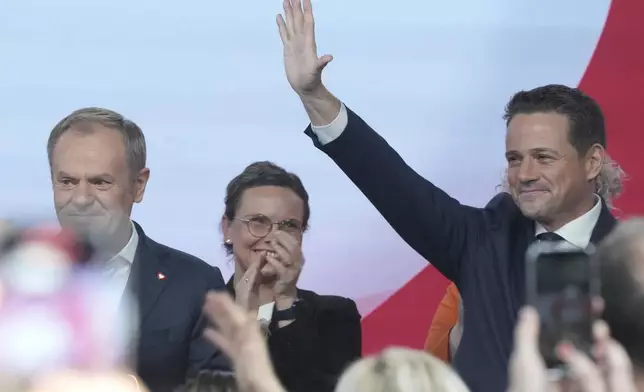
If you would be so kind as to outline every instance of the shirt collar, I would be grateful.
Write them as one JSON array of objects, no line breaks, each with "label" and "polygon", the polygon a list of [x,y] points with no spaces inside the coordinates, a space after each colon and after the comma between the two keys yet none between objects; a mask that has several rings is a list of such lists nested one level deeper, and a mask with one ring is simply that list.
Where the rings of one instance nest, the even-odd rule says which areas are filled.
[{"label": "shirt collar", "polygon": [[134,260],[136,252],[138,246],[139,238],[136,228],[131,221],[132,232],[131,236],[128,242],[115,257],[119,257],[125,260],[131,264]]},{"label": "shirt collar", "polygon": [[[596,195],[596,203],[588,212],[566,224],[554,232],[562,237],[567,242],[579,248],[584,249],[588,247],[593,230],[599,219],[601,213],[602,205],[600,197]],[[536,222],[535,235],[539,235],[548,231],[540,224]]]}]

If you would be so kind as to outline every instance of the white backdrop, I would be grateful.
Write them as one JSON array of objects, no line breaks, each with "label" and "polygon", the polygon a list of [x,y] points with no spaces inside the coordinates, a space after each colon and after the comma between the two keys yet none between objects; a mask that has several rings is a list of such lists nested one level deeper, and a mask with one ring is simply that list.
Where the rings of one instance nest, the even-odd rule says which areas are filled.
[{"label": "white backdrop", "polygon": [[[154,239],[199,256],[220,267],[226,277],[233,272],[223,253],[218,226],[226,183],[253,160],[271,160],[300,175],[311,196],[312,212],[311,229],[305,240],[307,263],[300,285],[320,292],[344,295],[358,299],[391,294],[424,266],[424,262],[394,232],[328,158],[316,151],[302,132],[308,120],[283,76],[280,42],[274,16],[282,10],[280,0],[221,1],[189,0],[181,2],[160,1],[3,0],[0,5],[0,172],[5,182],[0,192],[0,215],[16,215],[19,210],[41,217],[54,216],[45,147],[48,134],[57,121],[78,107],[101,106],[121,112],[138,123],[147,135],[151,179],[144,202],[136,208],[134,216]],[[314,3],[320,52],[335,55],[325,74],[328,87],[375,127],[413,167],[465,203],[482,205],[492,196],[504,166],[502,108],[514,91],[549,83],[577,85],[590,59],[610,5],[610,0],[544,0],[537,2],[506,0],[407,1],[398,3],[361,0],[321,0]]]}]

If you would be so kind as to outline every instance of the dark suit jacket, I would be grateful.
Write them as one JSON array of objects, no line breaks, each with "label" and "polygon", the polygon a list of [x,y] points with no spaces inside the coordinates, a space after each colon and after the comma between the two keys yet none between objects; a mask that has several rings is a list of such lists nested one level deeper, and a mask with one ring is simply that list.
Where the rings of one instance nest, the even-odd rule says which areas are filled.
[{"label": "dark suit jacket", "polygon": [[[423,257],[428,260],[447,278],[456,283],[464,301],[464,334],[453,362],[455,367],[472,391],[502,392],[506,389],[508,360],[512,349],[513,331],[519,309],[525,302],[525,253],[535,234],[535,222],[523,216],[517,205],[508,194],[502,193],[493,198],[485,208],[475,208],[463,205],[422,177],[406,164],[393,148],[357,115],[349,110],[347,127],[337,139],[325,145],[321,145],[309,126],[305,132],[313,139],[315,145],[330,157],[366,196],[402,238]],[[590,241],[596,243],[612,229],[616,222],[604,203],[599,220]]]},{"label": "dark suit jacket", "polygon": [[[268,347],[277,376],[289,392],[333,392],[338,379],[346,367],[361,356],[361,334],[360,315],[354,302],[350,299],[337,296],[319,295],[311,291],[298,289],[298,302],[295,321],[283,328],[278,328],[277,323],[272,322],[269,327]],[[234,296],[234,286],[231,278],[228,284],[228,291]]]},{"label": "dark suit jacket", "polygon": [[[230,370],[229,362],[220,351],[203,339],[202,333],[206,323],[202,315],[202,308],[207,290],[225,290],[225,285],[220,270],[193,256],[158,243],[147,237],[141,227],[135,223],[139,238],[138,246],[126,288],[131,291],[138,303],[140,327],[136,363],[136,371],[152,392],[172,391],[175,387],[184,383],[187,377],[193,376],[201,369],[213,369]],[[165,279],[159,279],[158,273],[162,273]]]}]

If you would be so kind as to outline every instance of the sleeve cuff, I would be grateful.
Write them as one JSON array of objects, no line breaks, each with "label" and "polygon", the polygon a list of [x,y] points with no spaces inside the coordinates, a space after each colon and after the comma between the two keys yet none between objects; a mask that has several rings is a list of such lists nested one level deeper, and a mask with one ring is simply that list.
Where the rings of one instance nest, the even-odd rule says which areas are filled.
[{"label": "sleeve cuff", "polygon": [[318,139],[319,142],[323,145],[327,144],[338,138],[342,133],[345,129],[348,123],[348,115],[347,110],[344,104],[342,102],[340,110],[337,116],[330,124],[323,126],[313,126],[311,123],[311,129]]}]

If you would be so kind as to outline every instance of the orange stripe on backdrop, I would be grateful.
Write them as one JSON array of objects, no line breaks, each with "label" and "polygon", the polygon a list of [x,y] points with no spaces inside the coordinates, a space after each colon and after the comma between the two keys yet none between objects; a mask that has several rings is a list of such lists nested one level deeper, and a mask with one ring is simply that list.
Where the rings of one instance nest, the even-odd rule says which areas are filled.
[{"label": "orange stripe on backdrop", "polygon": [[[644,40],[644,0],[613,0],[605,27],[580,86],[585,91],[599,101],[606,115],[608,134],[608,148],[613,158],[617,160],[632,178],[627,182],[624,194],[616,204],[627,215],[644,214],[644,161],[641,150],[644,145],[644,61],[644,52],[641,45]],[[426,268],[363,320],[363,350],[365,354],[377,352],[389,345],[401,345],[422,349],[435,310],[449,283],[431,266]]]},{"label": "orange stripe on backdrop", "polygon": [[369,354],[376,353],[384,347],[391,345],[397,345],[418,348],[422,348],[434,313],[449,283],[433,266],[428,266],[413,278],[404,286],[375,310],[364,318],[362,323],[363,337],[363,354]]}]

